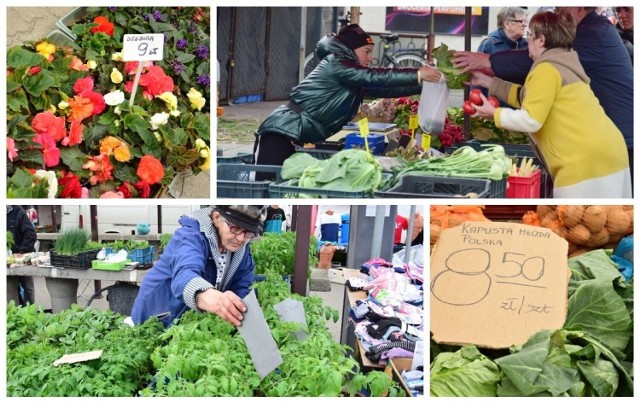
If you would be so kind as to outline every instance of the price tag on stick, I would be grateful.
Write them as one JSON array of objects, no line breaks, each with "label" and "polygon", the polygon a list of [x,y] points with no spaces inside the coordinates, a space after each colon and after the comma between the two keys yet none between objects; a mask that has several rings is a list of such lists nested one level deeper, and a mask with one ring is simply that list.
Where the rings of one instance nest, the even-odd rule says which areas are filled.
[{"label": "price tag on stick", "polygon": [[364,137],[365,148],[368,154],[369,153],[370,153],[368,142],[369,130],[368,124],[368,120],[366,117],[358,121],[359,126],[360,130],[360,136]]},{"label": "price tag on stick", "polygon": [[132,105],[136,94],[142,69],[145,61],[159,61],[163,59],[164,41],[164,34],[125,34],[123,38],[123,61],[139,61],[135,76],[129,104]]},{"label": "price tag on stick", "polygon": [[415,135],[415,131],[418,127],[418,119],[417,115],[414,114],[409,116],[409,122],[408,126],[411,131],[411,140],[410,144],[413,145],[414,143]]}]

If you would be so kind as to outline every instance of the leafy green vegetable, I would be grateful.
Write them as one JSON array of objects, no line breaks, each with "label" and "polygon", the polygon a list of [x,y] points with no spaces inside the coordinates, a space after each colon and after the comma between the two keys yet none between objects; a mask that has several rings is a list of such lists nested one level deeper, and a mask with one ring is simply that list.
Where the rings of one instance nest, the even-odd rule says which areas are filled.
[{"label": "leafy green vegetable", "polygon": [[382,169],[377,159],[365,151],[358,149],[348,149],[338,152],[328,160],[318,160],[304,153],[296,153],[284,161],[281,173],[284,179],[293,179],[298,178],[298,185],[303,188],[309,188],[353,192],[365,192],[369,193],[383,186]]},{"label": "leafy green vegetable", "polygon": [[[256,273],[261,274],[275,273],[281,275],[294,275],[296,251],[296,233],[288,231],[281,233],[266,233],[250,243],[251,253],[256,265]],[[309,253],[308,259],[310,268],[316,266],[319,258],[315,255],[317,241],[315,236],[311,235]],[[310,269],[306,275],[311,276]]]},{"label": "leafy green vegetable", "polygon": [[498,367],[495,363],[485,356],[473,345],[466,345],[456,352],[444,352],[438,355],[431,365],[430,370],[430,392],[432,396],[437,397],[457,396],[465,397],[496,396],[496,384],[499,379],[499,372]]},{"label": "leafy green vegetable", "polygon": [[82,229],[69,229],[62,232],[55,242],[55,250],[57,254],[64,255],[76,255],[86,249],[87,243],[91,240],[88,232]]},{"label": "leafy green vegetable", "polygon": [[11,250],[15,244],[13,233],[10,231],[6,231],[6,245],[8,250]]},{"label": "leafy green vegetable", "polygon": [[442,43],[440,46],[433,49],[431,55],[437,60],[437,67],[445,76],[448,80],[447,84],[450,89],[463,89],[465,85],[470,79],[470,75],[467,73],[460,73],[460,70],[453,67],[451,52],[446,44]]}]

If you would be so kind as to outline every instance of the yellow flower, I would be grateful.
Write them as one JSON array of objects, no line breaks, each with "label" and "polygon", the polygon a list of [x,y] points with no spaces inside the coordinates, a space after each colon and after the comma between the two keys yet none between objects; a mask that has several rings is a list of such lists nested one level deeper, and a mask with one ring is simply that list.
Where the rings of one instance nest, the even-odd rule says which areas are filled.
[{"label": "yellow flower", "polygon": [[122,52],[114,52],[111,57],[112,61],[116,61],[120,62],[123,61],[123,56]]},{"label": "yellow flower", "polygon": [[187,95],[191,103],[192,108],[199,110],[201,110],[204,105],[205,105],[206,101],[202,94],[194,88],[192,87],[189,91]]},{"label": "yellow flower", "polygon": [[86,63],[89,68],[90,69],[92,70],[96,68],[97,66],[97,62],[94,60],[88,60],[87,63]]},{"label": "yellow flower", "polygon": [[200,138],[195,141],[195,146],[197,150],[199,150],[203,148],[207,147],[207,146],[203,139]]},{"label": "yellow flower", "polygon": [[[207,170],[210,168],[211,156],[209,152],[207,156],[206,155],[205,161],[200,167],[201,170]],[[202,152],[204,149],[200,151]]]},{"label": "yellow flower", "polygon": [[56,46],[53,44],[43,41],[36,46],[36,51],[45,58],[49,59],[52,54],[56,52]]},{"label": "yellow flower", "polygon": [[123,76],[121,72],[116,68],[113,68],[111,73],[110,76],[111,80],[113,83],[118,84],[122,82],[123,80]]},{"label": "yellow flower", "polygon": [[120,162],[128,162],[131,158],[131,154],[129,149],[127,145],[121,140],[113,136],[107,136],[100,141],[100,153],[103,154],[109,155],[113,154],[116,160]]},{"label": "yellow flower", "polygon": [[155,97],[159,98],[165,102],[170,111],[176,110],[177,108],[177,102],[178,104],[177,98],[173,93],[169,92],[165,92]]},{"label": "yellow flower", "polygon": [[208,148],[202,148],[199,153],[201,157],[207,158],[208,156],[209,158],[209,152]]},{"label": "yellow flower", "polygon": [[174,117],[177,117],[181,115],[181,112],[180,111],[176,109],[177,110],[171,110],[169,114]]},{"label": "yellow flower", "polygon": [[69,106],[68,102],[64,101],[60,101],[58,104],[58,108],[61,109],[65,109],[69,107]]}]

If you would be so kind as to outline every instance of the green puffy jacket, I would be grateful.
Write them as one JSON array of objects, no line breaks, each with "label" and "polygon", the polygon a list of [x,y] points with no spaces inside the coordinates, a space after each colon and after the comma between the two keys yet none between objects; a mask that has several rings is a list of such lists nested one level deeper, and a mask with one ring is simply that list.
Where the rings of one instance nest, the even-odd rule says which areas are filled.
[{"label": "green puffy jacket", "polygon": [[[297,143],[316,143],[324,140],[336,133],[356,115],[365,97],[370,98],[389,98],[419,94],[423,88],[417,81],[417,69],[366,68],[359,65],[355,53],[340,41],[333,34],[325,37],[316,45],[316,53],[321,62],[306,78],[293,89],[289,96],[289,104],[280,106],[265,119],[256,132],[256,136],[266,133],[277,133],[288,136]],[[293,103],[298,112],[292,109],[291,103]]]}]

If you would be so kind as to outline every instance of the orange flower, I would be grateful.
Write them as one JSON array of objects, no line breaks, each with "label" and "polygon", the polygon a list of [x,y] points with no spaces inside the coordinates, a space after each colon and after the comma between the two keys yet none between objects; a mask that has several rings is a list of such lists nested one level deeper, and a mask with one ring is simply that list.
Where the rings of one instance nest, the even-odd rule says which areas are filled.
[{"label": "orange flower", "polygon": [[105,33],[110,36],[114,36],[114,24],[109,21],[106,17],[102,16],[95,17],[93,22],[99,25],[94,27],[90,30],[92,33],[101,32]]},{"label": "orange flower", "polygon": [[101,140],[100,145],[100,153],[103,154],[109,155],[113,154],[116,160],[120,162],[128,162],[131,158],[131,154],[129,149],[127,145],[121,140],[115,137],[111,136],[107,136]]},{"label": "orange flower", "polygon": [[83,166],[84,169],[89,169],[92,173],[89,180],[90,180],[91,185],[95,185],[99,183],[105,182],[113,178],[112,173],[114,167],[113,166],[108,156],[103,154],[97,156],[92,156],[88,157],[88,161]]},{"label": "orange flower", "polygon": [[154,157],[150,155],[144,155],[141,160],[136,173],[141,180],[151,185],[155,184],[161,181],[164,176],[164,169],[162,165],[159,160]]},{"label": "orange flower", "polygon": [[74,56],[69,67],[71,69],[78,71],[88,71],[89,69],[88,65],[87,64],[83,64],[81,60],[77,57]]},{"label": "orange flower", "polygon": [[62,140],[62,144],[65,146],[71,146],[79,144],[83,141],[83,133],[84,127],[80,121],[72,121],[71,123],[69,132],[67,137]]},{"label": "orange flower", "polygon": [[71,122],[76,121],[81,121],[86,118],[90,117],[94,111],[94,106],[91,101],[91,100],[78,95],[73,98],[68,100],[69,105],[71,109],[71,113],[68,119],[70,123]]}]

